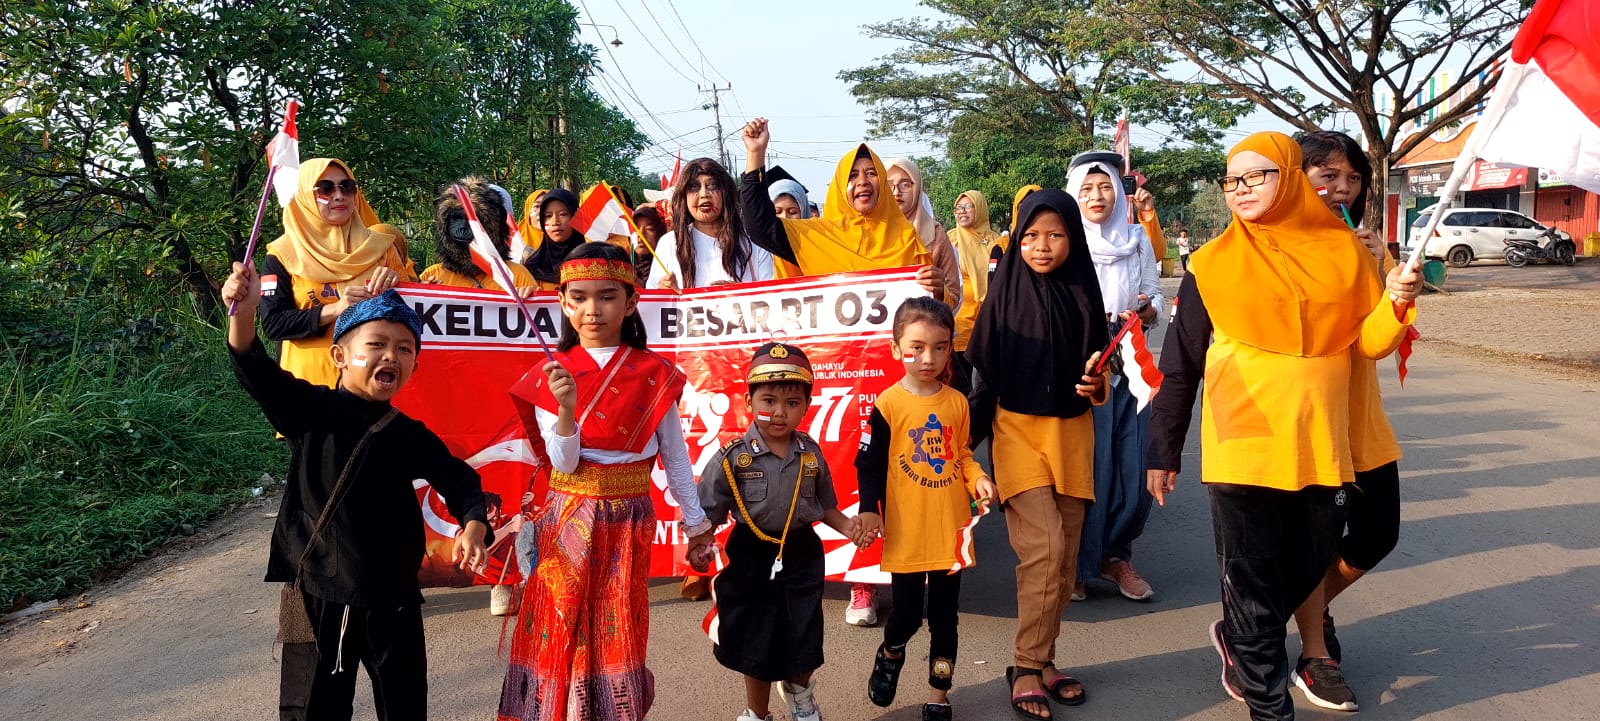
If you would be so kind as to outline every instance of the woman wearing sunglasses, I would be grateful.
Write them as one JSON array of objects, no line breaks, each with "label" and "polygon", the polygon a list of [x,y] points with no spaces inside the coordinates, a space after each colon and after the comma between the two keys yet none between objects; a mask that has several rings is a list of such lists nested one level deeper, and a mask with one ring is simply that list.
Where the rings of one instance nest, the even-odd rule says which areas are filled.
[{"label": "woman wearing sunglasses", "polygon": [[268,245],[261,271],[261,321],[266,338],[283,342],[279,365],[301,379],[333,388],[338,375],[330,357],[331,326],[345,308],[384,292],[399,282],[417,280],[396,245],[395,236],[370,230],[378,221],[347,165],[338,159],[318,158],[301,163],[298,192],[282,213],[284,234]]}]

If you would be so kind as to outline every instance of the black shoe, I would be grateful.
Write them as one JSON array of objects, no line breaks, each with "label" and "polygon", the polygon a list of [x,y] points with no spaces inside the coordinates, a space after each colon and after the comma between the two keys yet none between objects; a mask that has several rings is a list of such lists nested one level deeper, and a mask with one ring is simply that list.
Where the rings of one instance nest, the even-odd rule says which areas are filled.
[{"label": "black shoe", "polygon": [[922,721],[952,721],[953,715],[952,706],[947,703],[941,704],[927,703],[923,705]]},{"label": "black shoe", "polygon": [[1337,663],[1342,664],[1342,650],[1336,635],[1334,620],[1329,609],[1325,607],[1323,617],[1323,633],[1325,645],[1330,657]]},{"label": "black shoe", "polygon": [[1298,663],[1294,679],[1295,684],[1313,704],[1327,709],[1343,711],[1357,711],[1360,707],[1347,683],[1337,662],[1329,658],[1307,659],[1302,658]]},{"label": "black shoe", "polygon": [[1215,651],[1220,655],[1222,663],[1222,667],[1220,679],[1225,692],[1233,699],[1242,702],[1244,699],[1233,662],[1222,637],[1220,626],[1223,621],[1219,620],[1210,625],[1209,636]]},{"label": "black shoe", "polygon": [[887,707],[892,703],[896,693],[899,676],[905,662],[905,653],[903,647],[899,658],[889,657],[886,644],[880,646],[875,656],[875,660],[868,684],[868,697],[876,706]]}]

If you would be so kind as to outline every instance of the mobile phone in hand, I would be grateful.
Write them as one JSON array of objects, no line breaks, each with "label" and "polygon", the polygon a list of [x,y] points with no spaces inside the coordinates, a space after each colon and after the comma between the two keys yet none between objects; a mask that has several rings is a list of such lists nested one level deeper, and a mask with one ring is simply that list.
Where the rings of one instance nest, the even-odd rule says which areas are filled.
[{"label": "mobile phone in hand", "polygon": [[1132,195],[1137,191],[1137,180],[1136,176],[1126,175],[1121,178],[1122,185],[1125,195],[1131,199]]}]

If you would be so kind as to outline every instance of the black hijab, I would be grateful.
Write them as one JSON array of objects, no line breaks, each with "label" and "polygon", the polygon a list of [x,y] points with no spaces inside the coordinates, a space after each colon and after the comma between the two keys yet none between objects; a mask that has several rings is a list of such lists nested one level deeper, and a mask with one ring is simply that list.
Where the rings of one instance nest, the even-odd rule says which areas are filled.
[{"label": "black hijab", "polygon": [[[536,280],[546,283],[557,284],[560,276],[559,269],[568,254],[586,241],[585,237],[574,227],[572,233],[566,241],[557,243],[546,234],[539,248],[533,252],[526,263],[526,267]],[[538,220],[542,229],[547,205],[554,201],[560,201],[575,215],[579,206],[578,198],[569,190],[562,188],[551,189],[539,201]]]},{"label": "black hijab", "polygon": [[1060,213],[1069,237],[1068,260],[1049,274],[1038,273],[1026,262],[1023,251],[1003,254],[976,321],[966,353],[985,388],[974,401],[974,438],[988,434],[995,403],[1009,411],[1029,415],[1068,418],[1077,417],[1091,408],[1090,400],[1078,395],[1075,388],[1084,372],[1085,361],[1095,352],[1103,350],[1109,341],[1099,286],[1080,218],[1077,201],[1060,189],[1038,189],[1024,198],[1014,220],[1010,242],[1020,245],[1025,231],[1043,209]]}]

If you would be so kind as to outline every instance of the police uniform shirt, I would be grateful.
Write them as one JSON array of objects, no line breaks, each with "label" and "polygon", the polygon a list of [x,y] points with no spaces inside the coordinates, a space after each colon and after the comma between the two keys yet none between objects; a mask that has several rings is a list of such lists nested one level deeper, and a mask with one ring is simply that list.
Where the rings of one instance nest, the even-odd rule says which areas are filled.
[{"label": "police uniform shirt", "polygon": [[[731,516],[738,522],[745,523],[745,518],[739,511],[728,477],[730,470],[749,516],[762,531],[773,536],[781,536],[793,500],[795,508],[791,526],[796,528],[822,520],[825,511],[837,508],[837,499],[829,471],[818,444],[806,434],[797,431],[792,434],[787,456],[774,453],[753,423],[745,434],[714,454],[702,472],[698,493],[707,518],[719,527]],[[798,500],[795,496],[795,482],[801,483]]]}]

